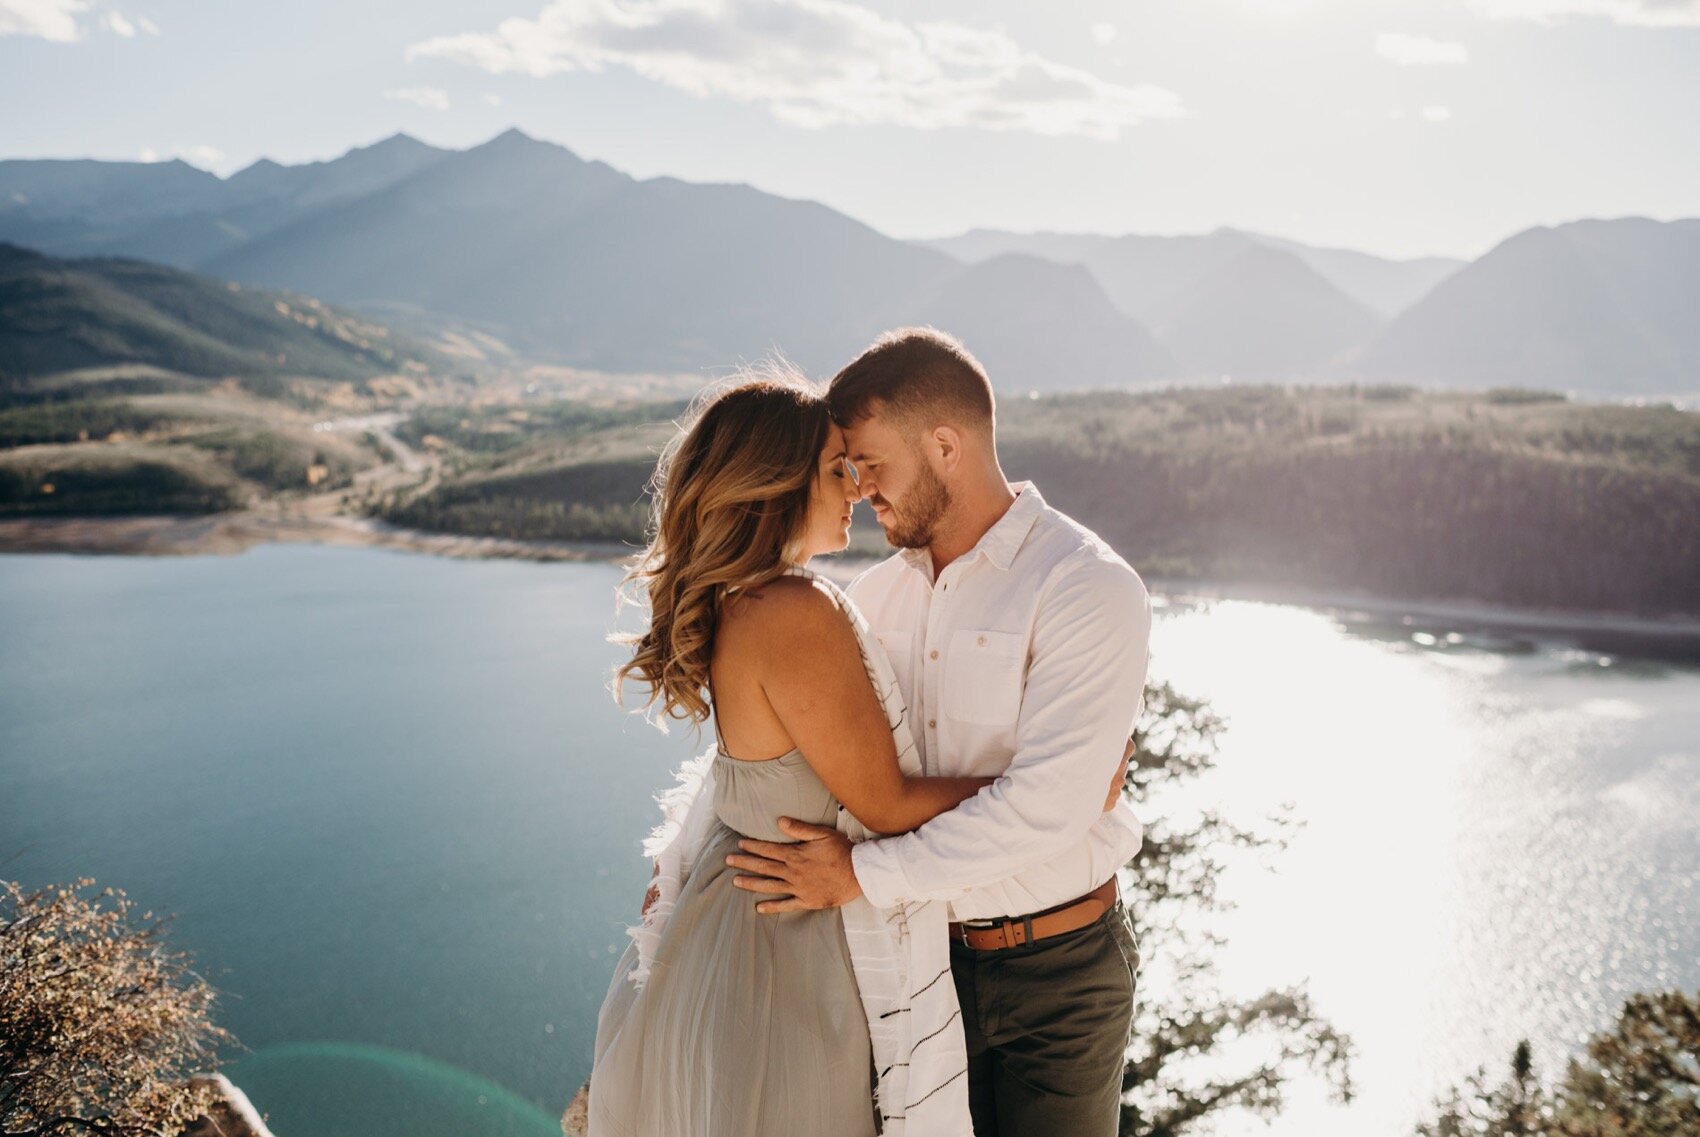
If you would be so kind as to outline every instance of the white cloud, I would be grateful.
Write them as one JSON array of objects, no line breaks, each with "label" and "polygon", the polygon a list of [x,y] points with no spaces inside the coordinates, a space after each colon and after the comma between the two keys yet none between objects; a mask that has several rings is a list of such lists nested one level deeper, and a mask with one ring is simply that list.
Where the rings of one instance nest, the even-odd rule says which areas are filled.
[{"label": "white cloud", "polygon": [[1446,121],[1451,118],[1452,112],[1450,108],[1442,105],[1431,105],[1421,108],[1419,114],[1424,120],[1437,123]]},{"label": "white cloud", "polygon": [[1118,31],[1114,24],[1107,22],[1097,22],[1091,25],[1090,33],[1094,41],[1102,45],[1107,45],[1116,39]]},{"label": "white cloud", "polygon": [[413,87],[401,89],[392,89],[384,92],[384,97],[389,99],[410,102],[426,109],[441,110],[448,110],[450,105],[447,93],[440,89],[428,87]]},{"label": "white cloud", "polygon": [[1700,27],[1700,0],[1472,0],[1475,8],[1491,18],[1509,20],[1530,20],[1545,24],[1557,23],[1571,16],[1591,16],[1608,18],[1620,24],[1660,27]]},{"label": "white cloud", "polygon": [[501,96],[493,92],[485,92],[482,97],[484,102],[491,106],[496,106],[501,104],[502,100]]},{"label": "white cloud", "polygon": [[1027,51],[1001,29],[984,30],[946,22],[907,23],[846,0],[552,0],[535,19],[503,19],[494,30],[434,38],[409,46],[407,58],[450,60],[496,73],[516,72],[537,77],[618,67],[695,96],[764,104],[782,122],[806,128],[846,125],[894,124],[923,129],[963,127],[1114,139],[1122,129],[1147,119],[1186,115],[1176,94],[1151,84],[1121,85]]},{"label": "white cloud", "polygon": [[1468,51],[1465,45],[1437,40],[1428,36],[1399,33],[1382,33],[1376,37],[1375,48],[1377,54],[1402,66],[1462,65],[1468,61]]},{"label": "white cloud", "polygon": [[138,160],[144,163],[152,163],[162,160],[158,151],[151,147],[144,147],[138,155]]},{"label": "white cloud", "polygon": [[81,38],[82,30],[77,23],[77,15],[89,8],[88,0],[0,0],[0,35],[12,34],[38,37],[55,42],[73,42]]},{"label": "white cloud", "polygon": [[159,35],[159,29],[153,22],[144,16],[137,16],[132,20],[114,8],[108,11],[102,16],[101,23],[106,29],[124,38],[134,38],[139,32],[151,35]]}]

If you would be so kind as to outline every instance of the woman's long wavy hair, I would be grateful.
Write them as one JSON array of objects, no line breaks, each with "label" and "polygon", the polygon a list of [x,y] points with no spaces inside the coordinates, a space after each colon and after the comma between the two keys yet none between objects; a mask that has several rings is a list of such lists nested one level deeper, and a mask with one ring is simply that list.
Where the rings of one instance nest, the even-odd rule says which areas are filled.
[{"label": "woman's long wavy hair", "polygon": [[777,362],[748,369],[703,394],[661,456],[651,483],[652,502],[648,544],[622,581],[623,593],[641,592],[649,612],[649,627],[640,634],[614,637],[634,647],[633,657],[617,670],[614,683],[617,698],[633,675],[649,687],[646,710],[658,703],[666,716],[699,724],[709,718],[708,680],[716,627],[728,593],[765,584],[783,574],[801,553],[819,459],[829,433],[830,417],[822,391],[787,363]]}]

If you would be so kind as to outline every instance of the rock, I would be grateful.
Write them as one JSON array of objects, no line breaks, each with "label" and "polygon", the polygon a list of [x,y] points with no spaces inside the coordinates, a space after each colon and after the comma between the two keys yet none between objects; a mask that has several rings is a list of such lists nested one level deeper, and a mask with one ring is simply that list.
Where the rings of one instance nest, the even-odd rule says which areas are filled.
[{"label": "rock", "polygon": [[585,1137],[588,1126],[588,1096],[589,1082],[588,1079],[570,1101],[562,1117],[562,1127],[563,1137]]},{"label": "rock", "polygon": [[191,1122],[182,1132],[181,1137],[273,1137],[267,1126],[244,1093],[221,1074],[195,1075],[191,1080],[192,1085],[213,1084],[219,1099],[207,1113]]}]

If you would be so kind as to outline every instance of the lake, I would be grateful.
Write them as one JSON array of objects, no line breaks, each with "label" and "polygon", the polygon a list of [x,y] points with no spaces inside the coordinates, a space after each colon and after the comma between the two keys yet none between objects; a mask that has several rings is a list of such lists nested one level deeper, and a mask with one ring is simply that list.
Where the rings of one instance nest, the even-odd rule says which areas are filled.
[{"label": "lake", "polygon": [[[175,919],[170,937],[222,993],[217,1018],[247,1045],[226,1068],[282,1137],[557,1135],[559,1111],[588,1071],[595,1014],[648,874],[637,847],[668,769],[699,747],[681,727],[665,736],[611,700],[614,566],[444,559],[378,550],[271,544],[236,557],[0,556],[0,875],[34,887],[86,874]],[[1153,675],[1206,698],[1228,720],[1218,768],[1187,796],[1248,823],[1288,801],[1306,826],[1267,869],[1247,864],[1230,878],[1222,984],[1245,993],[1306,981],[1320,1011],[1356,1041],[1359,1101],[1342,1109],[1300,1078],[1274,1134],[1405,1134],[1437,1088],[1482,1062],[1502,1063],[1525,1034],[1548,1069],[1635,990],[1700,982],[1700,667],[1519,635],[1492,636],[1268,603],[1163,599],[1153,641]],[[1227,1123],[1222,1132],[1271,1132],[1258,1123]]]}]

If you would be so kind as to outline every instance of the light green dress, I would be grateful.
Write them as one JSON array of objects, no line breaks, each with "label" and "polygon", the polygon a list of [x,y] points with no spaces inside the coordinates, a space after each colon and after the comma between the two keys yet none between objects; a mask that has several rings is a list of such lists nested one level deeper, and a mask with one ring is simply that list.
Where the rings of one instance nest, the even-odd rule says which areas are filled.
[{"label": "light green dress", "polygon": [[589,1137],[866,1137],[876,1132],[870,1038],[840,914],[835,908],[763,916],[754,906],[767,896],[738,889],[731,880],[740,871],[724,865],[741,836],[786,842],[776,823],[781,815],[824,826],[834,826],[840,805],[797,750],[764,762],[733,759],[722,750],[713,757],[716,825],[687,877],[641,990],[626,977],[638,960],[635,943],[622,955],[599,1015],[589,1099]]}]

